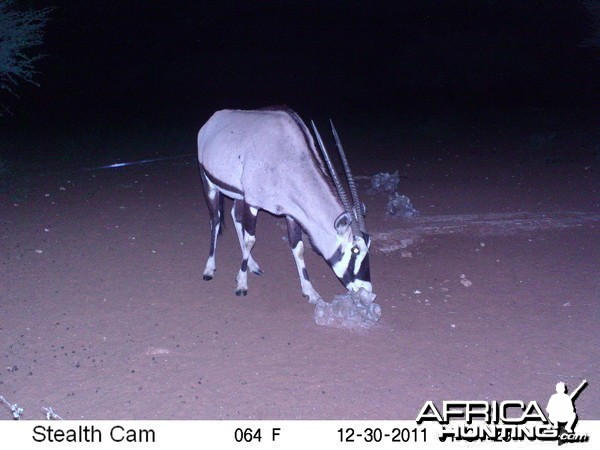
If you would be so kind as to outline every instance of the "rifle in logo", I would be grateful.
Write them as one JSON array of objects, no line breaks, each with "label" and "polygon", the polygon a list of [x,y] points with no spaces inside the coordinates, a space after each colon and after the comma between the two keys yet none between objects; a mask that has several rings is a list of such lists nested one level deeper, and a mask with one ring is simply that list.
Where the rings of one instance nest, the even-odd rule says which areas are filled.
[{"label": "rifle in logo", "polygon": [[580,385],[570,394],[570,398],[573,400],[577,397],[583,388],[587,386],[588,382],[584,379]]}]

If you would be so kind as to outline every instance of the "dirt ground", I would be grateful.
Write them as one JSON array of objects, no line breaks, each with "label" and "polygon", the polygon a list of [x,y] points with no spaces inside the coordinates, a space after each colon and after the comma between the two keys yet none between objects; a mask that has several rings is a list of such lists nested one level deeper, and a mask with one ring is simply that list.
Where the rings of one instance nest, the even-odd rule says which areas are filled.
[{"label": "dirt ground", "polygon": [[[24,408],[23,419],[44,419],[44,407],[52,407],[63,419],[414,419],[426,400],[538,400],[544,407],[559,380],[573,389],[585,378],[590,383],[575,401],[580,419],[600,419],[600,277],[598,159],[571,156],[567,148],[544,159],[539,142],[499,135],[412,147],[393,133],[355,136],[339,127],[368,209],[367,226],[374,240],[371,259],[373,285],[383,312],[380,323],[365,333],[316,326],[312,307],[301,295],[300,284],[286,239],[285,220],[259,213],[255,256],[265,275],[250,275],[248,297],[233,295],[241,254],[230,217],[218,247],[216,277],[208,282],[201,280],[210,240],[207,212],[194,155],[194,143],[180,151],[191,156],[148,164],[101,170],[50,170],[21,183],[17,177],[0,192],[0,396]],[[400,190],[422,214],[416,220],[386,216],[386,195],[366,193],[372,174],[400,170]],[[307,268],[317,290],[327,300],[344,291],[331,270],[315,252],[307,252]],[[11,420],[10,410],[0,404],[0,419]]]}]

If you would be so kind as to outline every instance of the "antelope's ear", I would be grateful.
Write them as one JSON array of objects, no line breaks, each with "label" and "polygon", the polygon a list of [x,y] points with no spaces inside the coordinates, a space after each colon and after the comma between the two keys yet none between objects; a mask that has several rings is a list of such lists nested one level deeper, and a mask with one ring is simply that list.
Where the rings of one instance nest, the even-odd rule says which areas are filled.
[{"label": "antelope's ear", "polygon": [[340,235],[341,236],[345,234],[350,226],[351,226],[352,221],[351,216],[346,212],[341,213],[336,219],[334,223],[334,226],[339,236]]}]

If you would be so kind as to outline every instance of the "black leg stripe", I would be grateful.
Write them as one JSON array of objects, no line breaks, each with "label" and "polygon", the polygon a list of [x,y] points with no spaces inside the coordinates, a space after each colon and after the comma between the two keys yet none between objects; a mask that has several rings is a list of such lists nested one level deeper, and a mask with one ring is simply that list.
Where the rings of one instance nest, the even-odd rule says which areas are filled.
[{"label": "black leg stripe", "polygon": [[310,281],[309,278],[308,272],[307,272],[306,268],[303,268],[302,271],[303,277],[306,281]]},{"label": "black leg stripe", "polygon": [[247,271],[248,261],[247,259],[242,260],[241,269],[242,272],[246,272]]},{"label": "black leg stripe", "polygon": [[244,202],[243,206],[242,217],[242,222],[243,228],[245,233],[247,233],[252,236],[255,236],[256,230],[257,216],[252,213],[248,204]]},{"label": "black leg stripe", "polygon": [[217,216],[213,217],[210,222],[211,228],[211,240],[209,252],[209,256],[212,257],[215,253],[216,244],[217,236],[217,226],[218,226],[220,222],[220,218],[217,214]]},{"label": "black leg stripe", "polygon": [[288,238],[291,249],[295,249],[298,244],[302,239],[302,232],[301,228],[295,220],[288,216],[287,219]]}]

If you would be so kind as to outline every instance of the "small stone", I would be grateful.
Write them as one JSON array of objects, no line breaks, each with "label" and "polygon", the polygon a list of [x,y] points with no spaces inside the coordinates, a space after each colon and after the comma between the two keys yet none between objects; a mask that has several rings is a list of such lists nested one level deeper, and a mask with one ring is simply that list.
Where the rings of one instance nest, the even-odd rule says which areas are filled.
[{"label": "small stone", "polygon": [[465,278],[466,279],[461,279],[461,284],[462,284],[466,287],[470,287],[472,284],[473,283],[469,280]]}]

